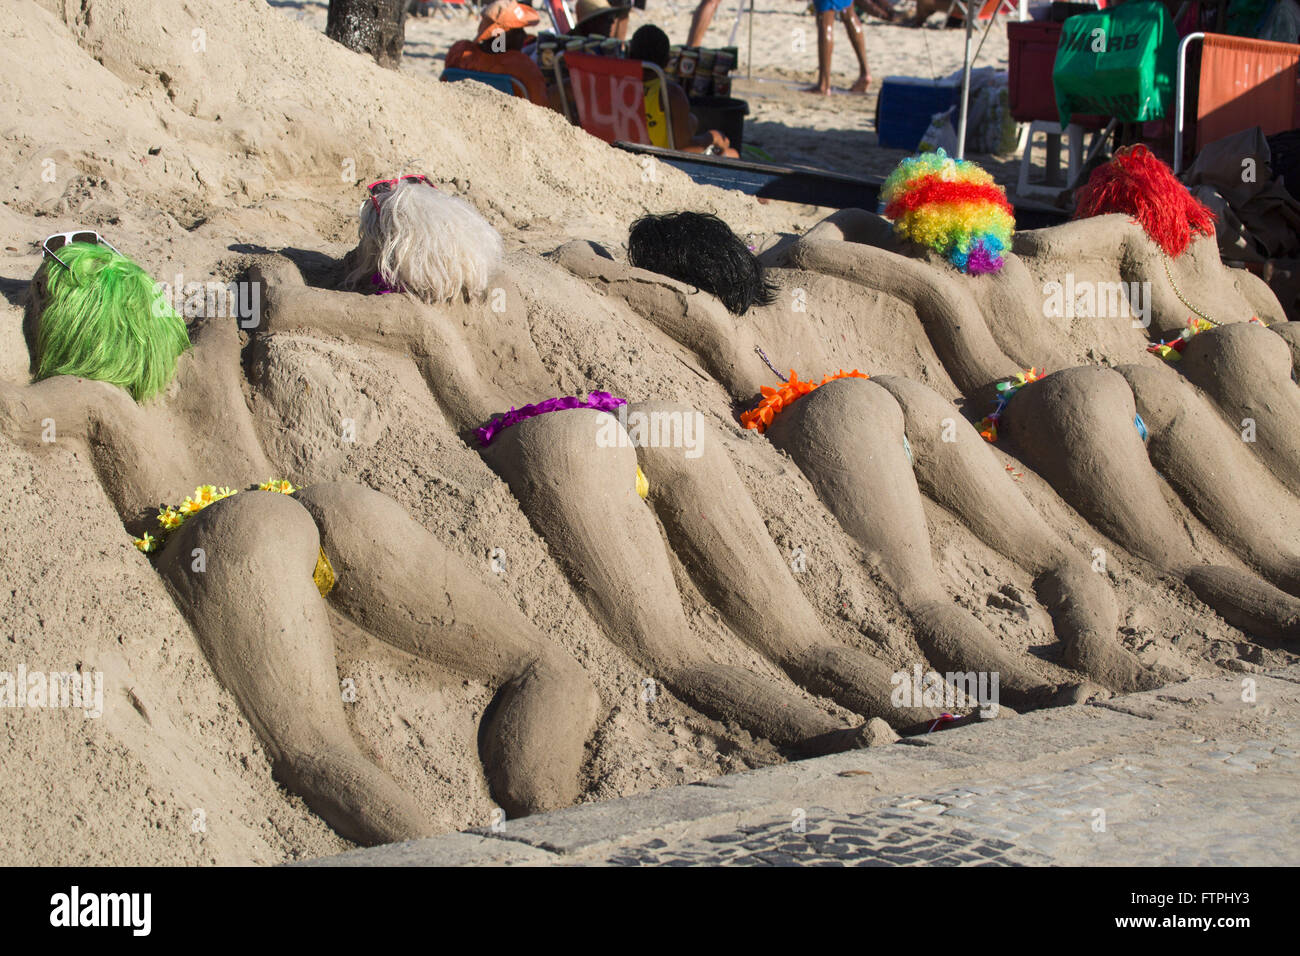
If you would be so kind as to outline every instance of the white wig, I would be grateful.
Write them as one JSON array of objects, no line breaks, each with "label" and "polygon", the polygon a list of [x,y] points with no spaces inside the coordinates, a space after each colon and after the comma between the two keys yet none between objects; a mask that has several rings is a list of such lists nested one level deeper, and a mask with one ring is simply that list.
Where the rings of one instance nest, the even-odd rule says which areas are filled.
[{"label": "white wig", "polygon": [[368,198],[361,208],[356,267],[347,277],[346,284],[352,287],[366,284],[376,272],[389,288],[403,290],[427,302],[449,301],[463,292],[474,298],[485,292],[491,274],[500,268],[503,256],[503,238],[471,204],[421,182],[402,180],[392,190],[376,197],[380,209]]}]

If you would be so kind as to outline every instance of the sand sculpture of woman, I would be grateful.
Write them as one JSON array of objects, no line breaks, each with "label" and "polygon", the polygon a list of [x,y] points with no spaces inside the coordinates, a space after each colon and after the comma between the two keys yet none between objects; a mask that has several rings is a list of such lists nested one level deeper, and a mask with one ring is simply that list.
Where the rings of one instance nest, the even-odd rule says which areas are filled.
[{"label": "sand sculpture of woman", "polygon": [[[652,676],[709,717],[730,720],[796,754],[812,754],[861,745],[864,728],[846,725],[798,695],[741,667],[716,664],[690,631],[663,540],[664,534],[700,589],[740,639],[778,665],[794,682],[863,716],[878,716],[902,730],[927,726],[941,713],[933,708],[893,706],[891,668],[879,659],[832,641],[797,586],[717,436],[707,429],[694,409],[664,401],[628,404],[626,418],[657,412],[694,425],[690,443],[639,446],[614,416],[598,407],[574,407],[528,417],[499,430],[494,424],[482,457],[504,480],[606,634]],[[362,209],[361,242],[344,262],[345,287],[404,290],[404,295],[359,295],[306,285],[297,267],[283,259],[263,261],[253,277],[264,284],[264,330],[272,332],[308,327],[412,356],[446,417],[470,445],[482,446],[475,432],[507,409],[553,396],[554,382],[537,355],[529,334],[525,301],[500,258],[501,239],[471,208],[416,179],[385,185]],[[484,253],[468,297],[437,280],[424,263],[446,229],[456,230]],[[650,480],[647,501],[637,495],[637,468]],[[627,440],[607,440],[613,429]]]},{"label": "sand sculpture of woman", "polygon": [[[382,641],[494,688],[496,699],[482,729],[481,755],[493,796],[511,816],[567,805],[576,799],[584,742],[593,727],[599,699],[580,667],[513,610],[392,500],[363,486],[333,482],[300,489],[293,495],[261,490],[200,489],[175,516],[194,510],[160,547],[155,559],[221,683],[231,691],[269,751],[276,776],[343,836],[363,844],[407,839],[433,832],[429,817],[390,777],[363,754],[347,727],[336,668],[328,604]],[[143,270],[94,238],[51,249],[33,281],[27,316],[36,382],[27,386],[0,385],[0,426],[11,439],[37,450],[53,426],[58,443],[72,442],[86,452],[124,523],[146,549],[164,533],[156,522],[159,502],[174,501],[204,479],[241,488],[275,472],[258,442],[243,393],[239,337],[232,319],[200,319],[190,332]]]}]

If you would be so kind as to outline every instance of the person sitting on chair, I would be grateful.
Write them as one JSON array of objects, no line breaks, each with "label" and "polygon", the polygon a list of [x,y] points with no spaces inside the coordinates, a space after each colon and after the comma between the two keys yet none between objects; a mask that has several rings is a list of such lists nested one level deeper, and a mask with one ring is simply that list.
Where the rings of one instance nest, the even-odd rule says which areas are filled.
[{"label": "person sitting on chair", "polygon": [[513,0],[495,0],[484,8],[475,41],[460,40],[451,47],[446,58],[445,67],[509,75],[524,83],[530,102],[541,106],[552,107],[546,81],[538,65],[521,50],[529,39],[526,28],[537,24],[540,16],[535,9]]},{"label": "person sitting on chair", "polygon": [[621,40],[625,37],[630,13],[630,3],[626,4],[617,3],[612,5],[606,0],[578,0],[575,10],[576,21],[570,35],[586,37],[608,37]]},{"label": "person sitting on chair", "polygon": [[[699,130],[699,120],[692,114],[690,102],[684,89],[672,80],[667,80],[665,94],[673,124],[673,140],[678,151],[739,158],[738,152],[732,148],[728,137],[716,130]],[[633,36],[628,48],[628,58],[653,64],[661,69],[666,68],[670,55],[670,42],[666,33],[657,26],[647,24],[639,28]],[[646,81],[646,100],[653,106],[646,111],[653,145],[667,147],[669,140],[665,133],[654,122],[658,98],[655,94],[660,81],[657,76]]]}]

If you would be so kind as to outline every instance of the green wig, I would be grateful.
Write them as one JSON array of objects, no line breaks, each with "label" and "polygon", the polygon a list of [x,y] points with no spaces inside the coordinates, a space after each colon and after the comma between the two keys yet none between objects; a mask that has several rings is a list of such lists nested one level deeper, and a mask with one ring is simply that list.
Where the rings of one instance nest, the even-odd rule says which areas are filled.
[{"label": "green wig", "polygon": [[173,378],[179,356],[191,346],[184,322],[167,301],[166,295],[138,264],[107,247],[93,243],[73,243],[59,249],[57,255],[65,266],[51,259],[44,264],[44,287],[36,337],[36,379],[68,374],[123,386],[138,403],[160,393]]}]

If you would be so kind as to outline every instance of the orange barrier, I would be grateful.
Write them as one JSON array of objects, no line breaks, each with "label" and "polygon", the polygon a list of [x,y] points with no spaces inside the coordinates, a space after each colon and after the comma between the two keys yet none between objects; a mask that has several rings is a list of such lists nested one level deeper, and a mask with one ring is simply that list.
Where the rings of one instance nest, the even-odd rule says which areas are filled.
[{"label": "orange barrier", "polygon": [[1202,41],[1193,147],[1197,150],[1221,137],[1259,126],[1266,136],[1294,128],[1298,114],[1297,87],[1300,45],[1209,33],[1192,33],[1181,41],[1179,51],[1175,147],[1175,171],[1181,169],[1183,157],[1183,127],[1185,123],[1186,49],[1196,38]]}]

